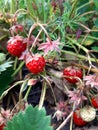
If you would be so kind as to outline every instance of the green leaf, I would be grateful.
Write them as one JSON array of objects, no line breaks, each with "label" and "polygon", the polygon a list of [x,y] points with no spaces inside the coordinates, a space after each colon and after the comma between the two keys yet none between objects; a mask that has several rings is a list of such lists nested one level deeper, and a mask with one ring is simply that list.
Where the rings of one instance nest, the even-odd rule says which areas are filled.
[{"label": "green leaf", "polygon": [[[95,40],[91,38],[86,38],[84,42],[82,44],[85,46],[89,46],[93,44]],[[83,39],[84,38],[79,38],[78,41],[81,45],[81,43]]]},{"label": "green leaf", "polygon": [[4,7],[4,2],[7,2],[3,0],[0,0],[0,9],[2,12],[2,7]]},{"label": "green leaf", "polygon": [[94,46],[90,48],[93,50],[98,51],[98,46]]},{"label": "green leaf", "polygon": [[1,64],[5,61],[6,57],[7,56],[3,53],[0,53],[0,64]]},{"label": "green leaf", "polygon": [[82,0],[78,1],[78,7],[80,8],[78,12],[80,14],[82,14],[92,9],[90,7],[89,5],[82,8],[80,7],[82,6],[89,2],[89,0]]},{"label": "green leaf", "polygon": [[0,65],[0,75],[1,73],[2,72],[6,70],[6,69],[12,66],[13,61],[8,61],[4,62],[4,63]]},{"label": "green leaf", "polygon": [[5,71],[3,71],[0,75],[0,96],[4,91],[4,90],[8,88],[9,84],[13,81],[13,78],[11,76],[13,72],[13,70],[11,66],[10,68],[9,68]]},{"label": "green leaf", "polygon": [[27,8],[32,17],[35,17],[36,13],[35,15],[35,11],[33,7],[33,0],[25,0]]},{"label": "green leaf", "polygon": [[32,107],[30,104],[26,109],[25,111],[22,111],[18,113],[18,114],[14,116],[12,120],[8,122],[6,128],[5,126],[4,130],[53,130],[51,126],[50,125],[50,116],[47,116],[46,113],[45,109],[43,107],[40,111],[38,108],[39,107]]},{"label": "green leaf", "polygon": [[25,8],[26,6],[25,0],[19,0],[19,8]]},{"label": "green leaf", "polygon": [[10,0],[10,13],[15,13],[16,12],[16,8],[17,4],[16,0]]},{"label": "green leaf", "polygon": [[98,0],[94,0],[94,3],[98,11]]},{"label": "green leaf", "polygon": [[98,18],[94,20],[95,27],[97,27],[98,29]]}]

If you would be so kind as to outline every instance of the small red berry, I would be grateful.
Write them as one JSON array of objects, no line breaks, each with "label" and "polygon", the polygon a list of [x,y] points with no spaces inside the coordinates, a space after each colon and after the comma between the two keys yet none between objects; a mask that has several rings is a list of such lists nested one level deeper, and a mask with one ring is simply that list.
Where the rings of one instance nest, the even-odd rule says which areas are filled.
[{"label": "small red berry", "polygon": [[56,2],[52,2],[52,4],[51,4],[53,8],[53,11],[55,11],[57,7],[57,3]]},{"label": "small red berry", "polygon": [[3,130],[5,126],[4,122],[3,124],[0,125],[0,130]]},{"label": "small red berry", "polygon": [[68,66],[70,67],[65,68],[63,72],[63,75],[65,79],[71,83],[75,83],[78,82],[77,78],[76,77],[80,78],[81,80],[82,76],[82,70],[77,67],[73,66]]},{"label": "small red berry", "polygon": [[34,74],[38,74],[38,73],[42,72],[45,66],[45,61],[44,57],[36,55],[34,56],[29,56],[27,60],[26,58],[26,66],[30,72]]},{"label": "small red berry", "polygon": [[87,122],[82,119],[80,115],[80,109],[76,110],[73,114],[73,121],[75,125],[79,126],[83,126],[87,124]]},{"label": "small red berry", "polygon": [[93,107],[98,108],[98,96],[95,96],[91,98],[91,102]]},{"label": "small red berry", "polygon": [[14,56],[20,57],[22,53],[22,52],[26,50],[26,45],[23,41],[23,38],[20,36],[14,36],[16,37],[12,37],[8,42],[7,49],[10,54]]}]

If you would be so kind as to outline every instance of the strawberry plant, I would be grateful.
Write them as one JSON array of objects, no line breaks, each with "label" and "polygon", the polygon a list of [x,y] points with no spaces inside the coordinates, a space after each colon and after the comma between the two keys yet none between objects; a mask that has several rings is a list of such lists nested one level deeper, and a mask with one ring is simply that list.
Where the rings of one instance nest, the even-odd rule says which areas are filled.
[{"label": "strawberry plant", "polygon": [[[94,123],[95,120],[97,123],[97,113],[96,111],[98,107],[97,97],[98,91],[98,55],[97,57],[98,49],[97,45],[98,39],[98,4],[97,0],[89,0],[85,1],[73,0],[72,1],[68,0],[54,0],[12,0],[1,0],[0,3],[0,70],[0,99],[3,109],[0,110],[0,115],[1,127],[5,126],[4,130],[27,129],[33,130],[42,129],[52,129],[51,125],[52,125],[54,129],[59,130],[66,126],[66,122],[70,121],[70,130],[72,130],[74,125],[76,127],[88,126],[90,122]],[[52,116],[53,115],[53,120],[51,117],[51,124],[50,123],[50,119],[47,115],[45,111]],[[48,113],[49,108],[53,110],[53,113]],[[56,127],[52,122],[56,118]],[[50,104],[47,108],[46,104]],[[38,86],[39,90],[36,90]]]},{"label": "strawberry plant", "polygon": [[[43,129],[47,130],[45,129],[50,130],[52,130],[52,127],[50,125],[50,117],[45,115],[47,114],[46,113],[44,108],[43,107],[40,111],[37,107],[33,108],[30,104],[26,109],[27,110],[23,111],[20,112],[12,118],[12,120],[8,122],[6,128],[5,126],[4,130],[15,130],[20,129],[18,130],[23,129],[27,129],[29,128],[30,130],[34,129],[37,130],[41,129],[45,130]],[[43,127],[44,125],[44,129]]]}]

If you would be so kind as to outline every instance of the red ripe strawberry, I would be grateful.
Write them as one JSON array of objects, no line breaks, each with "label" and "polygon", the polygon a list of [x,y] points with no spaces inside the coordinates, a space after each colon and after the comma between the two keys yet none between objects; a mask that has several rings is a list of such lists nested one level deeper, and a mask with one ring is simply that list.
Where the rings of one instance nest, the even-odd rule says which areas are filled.
[{"label": "red ripe strawberry", "polygon": [[73,114],[73,118],[74,124],[76,124],[78,126],[83,126],[87,124],[87,122],[82,119],[80,115],[80,109],[76,110]]},{"label": "red ripe strawberry", "polygon": [[34,74],[38,74],[38,73],[42,72],[45,66],[45,61],[44,57],[37,55],[33,55],[35,56],[28,56],[28,58],[26,60],[26,66],[30,72]]},{"label": "red ripe strawberry", "polygon": [[5,126],[4,122],[3,124],[0,125],[0,130],[3,130]]},{"label": "red ripe strawberry", "polygon": [[68,66],[70,67],[65,68],[63,72],[63,76],[66,76],[64,78],[71,83],[76,83],[78,81],[76,77],[80,78],[81,80],[82,76],[82,72],[81,69],[77,68],[79,67],[72,66]]},{"label": "red ripe strawberry", "polygon": [[91,102],[93,107],[98,108],[98,96],[95,96],[91,98]]},{"label": "red ripe strawberry", "polygon": [[12,37],[8,42],[7,49],[10,54],[14,56],[20,57],[22,53],[22,52],[26,50],[26,45],[27,44],[23,43],[23,38],[20,36],[14,36],[16,37]]}]

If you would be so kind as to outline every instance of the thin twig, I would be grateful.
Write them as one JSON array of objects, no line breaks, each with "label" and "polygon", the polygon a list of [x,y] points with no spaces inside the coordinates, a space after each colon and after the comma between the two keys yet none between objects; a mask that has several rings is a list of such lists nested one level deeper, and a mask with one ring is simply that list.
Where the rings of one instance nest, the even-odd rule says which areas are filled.
[{"label": "thin twig", "polygon": [[[75,63],[72,63],[76,66],[87,70],[89,70],[89,68],[88,66],[83,65]],[[90,71],[95,72],[93,73],[98,73],[98,69],[96,68],[91,68]]]},{"label": "thin twig", "polygon": [[73,114],[74,111],[72,111],[69,115],[62,123],[56,130],[61,130],[61,128],[63,128],[66,124]]}]

